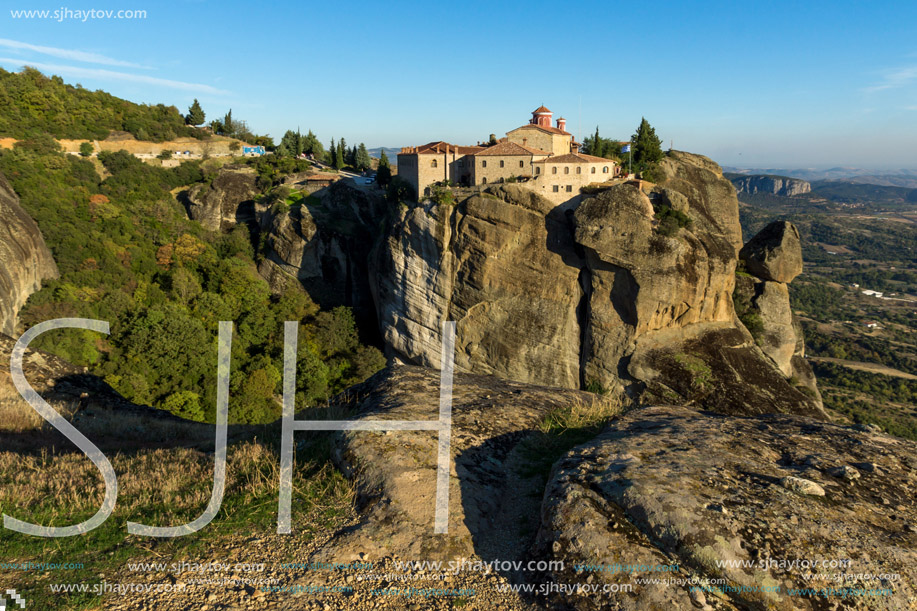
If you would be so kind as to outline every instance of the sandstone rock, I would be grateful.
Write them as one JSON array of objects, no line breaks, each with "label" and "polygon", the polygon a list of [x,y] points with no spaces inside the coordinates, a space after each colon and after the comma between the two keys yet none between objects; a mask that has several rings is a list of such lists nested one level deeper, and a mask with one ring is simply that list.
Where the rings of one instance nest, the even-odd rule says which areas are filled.
[{"label": "sandstone rock", "polygon": [[[917,510],[910,501],[917,487],[916,443],[884,435],[874,435],[797,416],[722,417],[679,407],[654,407],[630,412],[595,439],[573,450],[556,464],[544,497],[537,549],[547,557],[564,561],[566,569],[549,574],[560,583],[582,578],[572,567],[578,564],[679,564],[679,577],[725,580],[735,590],[716,595],[717,608],[821,609],[824,598],[788,595],[787,588],[850,587],[842,581],[804,579],[813,570],[758,566],[763,558],[831,561],[851,559],[851,567],[836,572],[901,574],[889,597],[844,597],[843,604],[852,608],[905,609],[917,591],[912,576],[917,554],[917,535],[899,527],[915,520]],[[823,456],[826,462],[880,461],[884,474],[864,475],[855,486],[822,497],[791,492],[780,483],[813,477],[792,457],[806,454]],[[556,601],[577,609],[692,608],[687,586],[636,586],[632,593],[617,593],[601,600],[572,599]],[[617,574],[595,573],[601,584],[629,581]],[[752,561],[752,567],[722,565],[723,561]],[[723,513],[705,510],[712,502],[729,509]],[[779,587],[779,592],[760,591],[769,586]],[[901,499],[905,510],[892,509]],[[624,533],[611,524],[625,525]],[[804,489],[816,491],[812,481]]]},{"label": "sandstone rock", "polygon": [[210,184],[199,185],[192,188],[188,195],[188,212],[191,219],[201,222],[204,228],[213,231],[227,230],[239,222],[247,222],[255,219],[255,206],[254,199],[258,192],[255,185],[256,175],[253,169],[242,166],[223,166]]},{"label": "sandstone rock", "polygon": [[792,358],[796,352],[798,338],[790,305],[790,300],[787,285],[781,283],[765,281],[760,284],[760,292],[755,298],[753,303],[761,318],[763,328],[758,337],[758,344],[762,349],[777,365],[780,370],[785,376],[790,377],[793,371]]},{"label": "sandstone rock", "polygon": [[825,496],[825,491],[823,487],[817,483],[807,479],[796,477],[788,476],[780,479],[780,484],[787,489],[800,494],[815,496]]},{"label": "sandstone rock", "polygon": [[798,230],[793,224],[785,221],[774,221],[765,227],[744,246],[740,252],[740,257],[745,263],[749,272],[762,279],[776,282],[789,283],[803,271],[801,244]]},{"label": "sandstone rock", "polygon": [[780,196],[790,197],[811,192],[811,184],[804,180],[780,176],[761,175],[741,176],[732,175],[731,181],[738,193],[758,194],[763,193]]},{"label": "sandstone rock", "polygon": [[4,176],[0,173],[0,332],[11,335],[16,332],[18,312],[31,294],[39,289],[43,280],[58,277],[57,267],[37,225],[21,206],[18,197]]}]

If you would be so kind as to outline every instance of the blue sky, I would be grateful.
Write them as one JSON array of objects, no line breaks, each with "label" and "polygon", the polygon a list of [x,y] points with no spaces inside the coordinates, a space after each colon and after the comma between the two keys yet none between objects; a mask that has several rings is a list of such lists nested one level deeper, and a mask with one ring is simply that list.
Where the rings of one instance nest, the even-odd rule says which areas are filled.
[{"label": "blue sky", "polygon": [[[540,103],[567,118],[569,130],[584,136],[599,126],[604,136],[628,138],[644,115],[667,145],[708,155],[722,164],[749,167],[818,167],[917,168],[917,3],[903,2],[664,2],[642,3],[576,2],[386,2],[358,3],[94,0],[90,4],[9,0],[0,14],[0,67],[18,71],[23,64],[138,102],[174,104],[184,111],[196,96],[210,119],[222,116],[229,107],[255,131],[280,136],[288,128],[312,129],[324,142],[344,136],[350,144],[363,141],[370,147],[410,145],[440,139],[466,145],[525,123]],[[11,10],[146,10],[146,19],[16,19]]]}]

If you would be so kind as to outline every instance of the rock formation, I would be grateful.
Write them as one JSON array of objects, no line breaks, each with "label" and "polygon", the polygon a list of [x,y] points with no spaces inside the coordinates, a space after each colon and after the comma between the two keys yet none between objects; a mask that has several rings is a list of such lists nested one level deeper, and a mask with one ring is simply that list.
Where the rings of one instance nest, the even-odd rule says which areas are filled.
[{"label": "rock formation", "polygon": [[795,385],[814,397],[820,402],[820,395],[816,385],[814,374],[805,358],[805,345],[801,325],[792,313],[787,284],[802,272],[802,253],[798,230],[793,224],[783,221],[775,221],[764,228],[747,243],[740,252],[740,259],[751,275],[739,275],[735,291],[735,303],[744,310],[743,315],[751,315],[752,331],[760,348],[777,366],[784,375],[794,381]]},{"label": "rock formation", "polygon": [[[890,588],[894,591],[880,597],[844,597],[845,608],[903,609],[914,594],[913,565],[917,558],[917,513],[911,501],[917,490],[917,444],[858,427],[845,427],[795,415],[728,417],[671,405],[635,409],[616,419],[594,439],[559,455],[546,484],[531,461],[549,450],[537,426],[553,410],[593,400],[587,393],[522,385],[488,376],[456,374],[454,385],[449,535],[433,535],[436,477],[436,432],[348,432],[336,436],[336,462],[356,481],[360,522],[341,530],[311,558],[316,561],[478,560],[561,560],[564,568],[543,572],[502,569],[481,596],[494,597],[493,583],[631,585],[632,589],[589,595],[531,595],[532,609],[823,609],[824,597],[790,592],[790,588]],[[434,420],[438,411],[438,373],[430,368],[398,367],[381,373],[349,393],[350,419]],[[775,561],[850,561],[846,567],[827,570],[757,564],[769,558]],[[833,578],[805,579],[810,573],[899,575],[882,580]],[[446,583],[455,588],[481,576],[462,571]],[[663,584],[640,584],[643,578],[672,580]],[[580,565],[605,566],[610,570],[583,571]],[[643,566],[634,570],[611,570],[616,565]],[[678,566],[673,571],[657,572],[659,566]],[[505,608],[497,597],[489,608]]]},{"label": "rock formation", "polygon": [[[441,320],[457,320],[456,366],[461,371],[494,375],[520,381],[572,388],[626,389],[633,399],[688,403],[728,413],[797,412],[823,415],[817,400],[788,384],[786,374],[775,367],[735,316],[732,300],[741,236],[735,190],[714,162],[696,155],[672,151],[659,165],[663,177],[658,185],[618,184],[582,201],[558,207],[518,185],[494,186],[451,207],[426,203],[400,208],[377,254],[373,276],[379,321],[390,355],[408,363],[438,367]],[[669,209],[680,213],[691,222],[673,232],[660,232],[660,215]],[[750,386],[758,387],[762,397],[752,397]]]},{"label": "rock formation", "polygon": [[199,221],[205,229],[212,231],[226,230],[240,222],[250,222],[255,220],[255,204],[254,199],[258,192],[255,185],[256,177],[254,170],[243,166],[224,166],[209,184],[194,186],[188,194],[188,214],[191,219]]},{"label": "rock formation", "polygon": [[21,207],[19,199],[4,176],[0,173],[0,332],[11,335],[15,333],[18,313],[30,295],[39,289],[43,280],[58,277],[58,271],[50,251],[47,247],[36,223]]},{"label": "rock formation", "polygon": [[811,192],[811,185],[807,181],[782,176],[756,175],[747,176],[741,175],[732,175],[731,180],[737,192],[752,194],[763,193],[788,197]]}]

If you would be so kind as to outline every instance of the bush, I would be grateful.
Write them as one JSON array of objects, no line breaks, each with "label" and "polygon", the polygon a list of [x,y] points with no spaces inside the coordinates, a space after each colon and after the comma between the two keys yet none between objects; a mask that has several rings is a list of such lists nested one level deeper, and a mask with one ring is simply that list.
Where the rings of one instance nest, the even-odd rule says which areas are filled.
[{"label": "bush", "polygon": [[94,152],[94,148],[91,142],[84,142],[80,144],[79,151],[80,155],[84,157],[90,157]]},{"label": "bush", "polygon": [[693,225],[692,219],[682,212],[672,208],[666,204],[662,204],[656,211],[656,218],[659,222],[657,229],[658,233],[667,237],[675,236],[680,228],[690,229]]}]

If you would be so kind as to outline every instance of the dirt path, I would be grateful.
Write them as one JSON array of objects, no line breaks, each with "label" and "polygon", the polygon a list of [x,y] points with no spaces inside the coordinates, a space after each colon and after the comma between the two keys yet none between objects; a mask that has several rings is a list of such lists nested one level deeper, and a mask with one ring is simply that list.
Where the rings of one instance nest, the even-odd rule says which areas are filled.
[{"label": "dirt path", "polygon": [[917,375],[915,375],[879,364],[853,361],[827,357],[809,357],[809,360],[815,362],[825,362],[832,363],[854,370],[884,375],[910,380],[917,380]]}]

